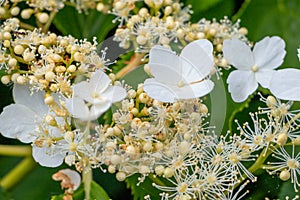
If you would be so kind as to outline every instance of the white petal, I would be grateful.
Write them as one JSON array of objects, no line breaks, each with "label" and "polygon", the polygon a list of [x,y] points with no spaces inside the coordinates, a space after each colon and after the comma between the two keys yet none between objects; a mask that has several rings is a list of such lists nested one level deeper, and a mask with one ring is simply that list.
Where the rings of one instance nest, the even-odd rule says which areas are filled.
[{"label": "white petal", "polygon": [[150,50],[149,57],[149,66],[151,74],[160,82],[162,82],[168,84],[176,84],[182,79],[182,75],[180,62],[180,58],[173,52],[169,49],[165,47],[161,46],[155,46]]},{"label": "white petal", "polygon": [[276,70],[268,69],[259,69],[255,74],[256,79],[261,86],[265,88],[269,88],[270,84],[273,74],[275,71]]},{"label": "white petal", "polygon": [[176,92],[173,87],[164,84],[155,80],[156,79],[151,78],[150,79],[146,79],[143,86],[144,90],[151,98],[164,102],[174,102],[177,96]]},{"label": "white petal", "polygon": [[101,70],[97,70],[92,76],[90,80],[90,84],[92,85],[94,91],[91,92],[94,92],[101,93],[106,90],[106,88],[110,85],[111,81],[109,77]]},{"label": "white petal", "polygon": [[98,118],[111,107],[111,102],[109,101],[105,101],[100,104],[96,104],[91,106],[89,116],[89,120],[96,120]]},{"label": "white petal", "polygon": [[192,89],[194,93],[196,98],[204,96],[212,91],[213,87],[214,87],[214,83],[210,80],[205,80],[198,83],[192,84],[190,86]]},{"label": "white petal", "polygon": [[282,64],[286,53],[285,48],[285,42],[279,37],[276,36],[272,37],[266,37],[262,40],[255,44],[253,51],[255,63],[255,65],[259,67],[260,68],[274,69],[278,67]]},{"label": "white petal", "polygon": [[41,116],[42,116],[48,113],[49,108],[45,105],[44,100],[44,92],[41,91],[35,92],[32,94],[27,85],[24,85],[14,84],[13,90],[13,94],[14,100],[16,104],[20,104],[24,105],[29,108],[33,110],[33,111]]},{"label": "white petal", "polygon": [[89,111],[88,107],[82,99],[75,97],[74,98],[68,99],[66,101],[66,107],[70,113],[74,118],[78,118],[83,120],[85,121],[89,119]]},{"label": "white petal", "polygon": [[110,86],[104,91],[105,92],[100,95],[106,98],[104,99],[107,99],[113,103],[118,102],[122,100],[126,97],[127,94],[125,89],[123,87],[117,86]]},{"label": "white petal", "polygon": [[[197,40],[190,43],[186,46],[183,49],[180,55],[180,57],[181,57],[187,60],[190,64],[191,65],[184,66],[183,69],[184,76],[187,80],[196,81],[198,81],[191,77],[193,77],[194,73],[202,74],[201,75],[202,78],[206,77],[210,72],[212,69],[214,64],[213,61],[213,47],[210,41],[209,41],[205,39],[200,39],[202,40]],[[193,69],[188,69],[191,68]]]},{"label": "white petal", "polygon": [[66,175],[70,180],[73,185],[73,188],[72,188],[74,191],[80,186],[81,182],[81,177],[79,173],[77,171],[69,169],[63,169],[58,171]]},{"label": "white petal", "polygon": [[251,68],[254,64],[254,60],[253,55],[249,46],[248,46],[243,42],[235,38],[234,38],[230,40],[224,40],[223,45],[223,52],[224,56],[228,63],[232,65],[238,69],[243,70],[250,70]]},{"label": "white petal", "polygon": [[3,111],[0,116],[0,131],[5,137],[18,139],[22,142],[25,143],[29,143],[33,141],[37,138],[36,133],[35,135],[36,124],[40,118],[41,117],[37,116],[35,112],[23,105],[19,104],[12,104],[10,105],[5,107]]},{"label": "white petal", "polygon": [[73,88],[73,95],[74,97],[78,97],[87,101],[91,103],[93,103],[94,99],[92,96],[93,96],[94,89],[91,84],[85,81],[83,81],[79,83],[74,85]]},{"label": "white petal", "polygon": [[236,70],[230,73],[228,77],[227,82],[229,85],[229,92],[231,93],[232,99],[236,102],[242,102],[246,100],[250,94],[251,94],[257,89],[258,85],[257,81],[256,81],[254,73],[252,71],[248,71]]},{"label": "white petal", "polygon": [[51,149],[52,148],[42,148],[35,146],[33,146],[32,151],[32,155],[35,161],[39,163],[41,166],[50,167],[56,167],[60,166],[63,162],[64,158],[66,155],[66,153],[62,151],[59,152]]},{"label": "white petal", "polygon": [[270,87],[270,91],[277,97],[284,100],[300,101],[300,70],[294,69],[282,69],[284,70],[279,70],[275,72],[271,81]]}]

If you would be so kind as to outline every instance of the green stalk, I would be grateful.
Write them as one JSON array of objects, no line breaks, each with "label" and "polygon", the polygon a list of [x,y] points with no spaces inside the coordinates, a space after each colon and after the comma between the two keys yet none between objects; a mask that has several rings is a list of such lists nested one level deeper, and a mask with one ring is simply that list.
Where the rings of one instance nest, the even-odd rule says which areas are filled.
[{"label": "green stalk", "polygon": [[28,174],[36,165],[36,163],[31,156],[25,158],[14,168],[7,174],[2,178],[0,182],[0,186],[4,188],[5,190],[9,190],[10,189],[14,186],[21,180],[22,180],[24,176]]},{"label": "green stalk", "polygon": [[85,200],[90,200],[90,191],[92,179],[92,169],[87,170],[89,171],[83,171],[83,175],[82,173],[84,186],[85,196]]},{"label": "green stalk", "polygon": [[0,155],[7,156],[31,156],[31,146],[23,145],[0,145]]}]

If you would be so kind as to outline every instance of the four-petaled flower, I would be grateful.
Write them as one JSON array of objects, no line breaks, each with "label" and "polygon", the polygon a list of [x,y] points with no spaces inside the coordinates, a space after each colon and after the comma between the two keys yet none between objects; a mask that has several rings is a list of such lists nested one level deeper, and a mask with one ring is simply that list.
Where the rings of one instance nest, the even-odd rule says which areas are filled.
[{"label": "four-petaled flower", "polygon": [[184,48],[179,56],[178,56],[168,48],[161,46],[154,46],[151,50],[149,56],[149,65],[151,73],[154,77],[145,80],[144,85],[144,90],[150,97],[163,102],[174,102],[181,99],[188,99],[201,97],[209,93],[214,88],[214,83],[207,78],[213,69],[214,64],[212,50],[213,52],[213,46],[207,39],[202,39],[190,43]]},{"label": "four-petaled flower", "polygon": [[83,121],[95,120],[102,114],[110,108],[113,103],[120,101],[126,97],[126,90],[119,86],[112,86],[110,79],[103,71],[99,70],[94,72],[89,81],[83,81],[73,86],[73,97],[66,100],[66,106],[68,110],[73,116],[74,118],[78,118]]},{"label": "four-petaled flower", "polygon": [[241,41],[235,38],[230,40],[225,40],[223,44],[223,50],[224,56],[228,63],[234,66],[237,70],[232,71],[229,75],[227,81],[232,98],[236,102],[242,102],[246,100],[250,94],[252,94],[258,87],[258,83],[265,88],[269,88],[272,77],[275,71],[274,69],[280,66],[282,63],[286,53],[285,48],[285,42],[280,38],[276,36],[272,37],[266,37],[255,45],[252,52],[250,47]]}]

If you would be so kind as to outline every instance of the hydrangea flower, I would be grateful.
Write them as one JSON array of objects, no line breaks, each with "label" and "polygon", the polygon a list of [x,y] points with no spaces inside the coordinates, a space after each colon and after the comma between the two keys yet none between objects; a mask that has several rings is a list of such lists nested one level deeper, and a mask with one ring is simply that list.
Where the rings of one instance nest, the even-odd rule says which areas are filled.
[{"label": "hydrangea flower", "polygon": [[110,78],[101,70],[96,70],[98,71],[94,72],[89,81],[83,81],[73,86],[73,97],[66,100],[66,106],[68,110],[73,116],[74,118],[78,118],[84,121],[94,120],[98,118],[102,114],[110,108],[113,103],[120,101],[126,97],[126,90],[119,86],[112,86]]},{"label": "hydrangea flower", "polygon": [[150,97],[163,102],[174,102],[181,99],[189,99],[203,96],[209,93],[214,88],[214,83],[207,78],[213,68],[214,63],[212,54],[213,48],[212,44],[206,39],[202,39],[190,43],[184,48],[179,56],[178,56],[168,48],[161,46],[154,46],[151,50],[149,56],[149,65],[151,73],[154,77],[145,80],[144,85],[144,90]]},{"label": "hydrangea flower", "polygon": [[236,102],[242,102],[246,100],[250,94],[251,94],[257,89],[259,84],[265,88],[269,88],[271,80],[276,68],[280,66],[282,63],[286,53],[285,48],[285,42],[280,38],[276,36],[272,37],[266,37],[262,40],[255,44],[252,52],[250,47],[243,42],[235,38],[230,40],[225,40],[223,43],[223,50],[224,56],[228,63],[234,66],[237,70],[232,71],[229,75],[227,82],[229,85],[229,92],[231,93],[232,99]]},{"label": "hydrangea flower", "polygon": [[[45,121],[46,115],[50,113],[49,109],[44,103],[44,92],[38,92],[31,94],[28,86],[24,86],[15,84],[13,90],[13,96],[15,103],[10,105],[6,106],[0,116],[0,131],[3,136],[10,138],[17,139],[24,143],[32,143],[33,148],[32,153],[34,159],[43,166],[52,167],[56,167],[62,164],[65,154],[55,149],[55,145],[53,141],[57,138],[62,137],[62,133],[55,127],[47,125]],[[61,120],[57,119],[55,120],[58,122]]]}]

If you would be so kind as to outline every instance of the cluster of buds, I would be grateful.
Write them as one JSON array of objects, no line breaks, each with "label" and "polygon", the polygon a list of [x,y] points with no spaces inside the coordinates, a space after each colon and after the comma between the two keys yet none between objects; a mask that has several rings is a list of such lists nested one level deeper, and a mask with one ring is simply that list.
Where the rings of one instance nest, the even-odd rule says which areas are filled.
[{"label": "cluster of buds", "polygon": [[1,58],[2,68],[5,68],[6,75],[1,78],[2,83],[7,84],[11,81],[15,83],[22,84],[29,83],[34,89],[55,92],[60,92],[66,96],[70,96],[71,92],[71,81],[83,74],[87,74],[98,69],[104,69],[106,64],[105,58],[97,53],[97,44],[96,40],[92,43],[86,40],[79,40],[69,36],[58,36],[54,33],[42,33],[39,29],[35,29],[32,31],[20,29],[18,27],[18,19],[9,19],[1,26],[0,39],[2,44],[1,51]]}]

